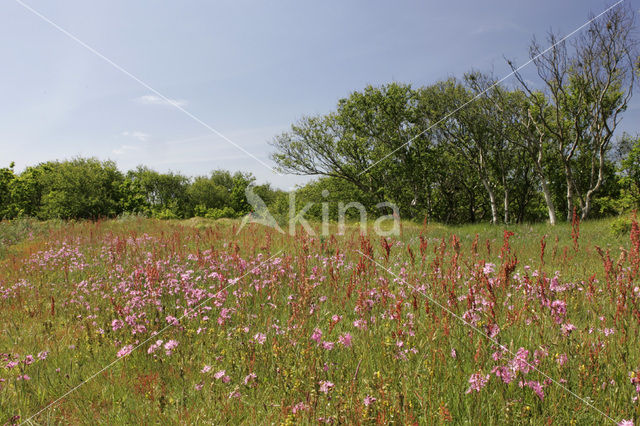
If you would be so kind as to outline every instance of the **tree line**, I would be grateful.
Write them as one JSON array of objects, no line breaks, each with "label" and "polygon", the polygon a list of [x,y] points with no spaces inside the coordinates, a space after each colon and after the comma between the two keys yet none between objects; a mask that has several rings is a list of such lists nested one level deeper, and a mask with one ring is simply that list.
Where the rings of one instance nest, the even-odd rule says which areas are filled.
[{"label": "tree line", "polygon": [[[26,216],[42,219],[93,219],[118,216],[124,213],[139,214],[165,219],[199,216],[215,219],[225,217],[233,218],[244,215],[251,210],[245,195],[246,186],[254,184],[255,178],[249,173],[215,170],[209,175],[192,178],[176,173],[161,173],[143,166],[125,173],[121,172],[112,161],[103,161],[93,158],[77,158],[63,161],[51,161],[28,167],[21,173],[15,173],[13,164],[0,170],[0,218],[8,219]],[[284,193],[274,189],[268,184],[255,186],[254,191],[270,204],[278,196],[282,197]]]},{"label": "tree line", "polygon": [[325,115],[305,117],[271,142],[275,149],[273,158],[283,172],[322,177],[315,184],[329,187],[341,182],[370,204],[386,200],[396,203],[405,217],[424,217],[443,222],[472,222],[488,220],[494,223],[548,220],[554,225],[560,216],[570,220],[575,209],[582,219],[610,214],[634,205],[631,166],[627,157],[638,146],[631,136],[613,137],[632,96],[638,65],[638,55],[634,11],[627,7],[616,7],[594,21],[579,35],[568,41],[550,31],[544,51],[534,37],[530,49],[530,57],[538,77],[533,81],[522,75],[520,67],[508,60],[517,83],[510,88],[489,74],[471,71],[461,79],[452,78],[419,88],[397,83],[376,87],[370,86],[339,101],[335,111]]}]

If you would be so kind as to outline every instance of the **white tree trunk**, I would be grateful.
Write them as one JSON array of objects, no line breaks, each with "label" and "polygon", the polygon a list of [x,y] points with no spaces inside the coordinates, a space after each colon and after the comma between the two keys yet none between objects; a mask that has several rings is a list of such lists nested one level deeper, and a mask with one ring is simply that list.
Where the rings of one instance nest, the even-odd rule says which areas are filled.
[{"label": "white tree trunk", "polygon": [[495,194],[489,183],[486,179],[482,179],[483,186],[484,186],[488,193],[490,200],[491,211],[492,215],[492,219],[491,223],[493,224],[497,224],[498,222],[498,212],[496,199]]}]

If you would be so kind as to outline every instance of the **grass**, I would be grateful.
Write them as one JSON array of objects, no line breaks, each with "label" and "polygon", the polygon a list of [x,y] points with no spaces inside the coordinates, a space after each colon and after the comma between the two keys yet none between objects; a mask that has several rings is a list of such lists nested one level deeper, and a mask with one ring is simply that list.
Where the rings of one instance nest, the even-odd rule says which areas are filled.
[{"label": "grass", "polygon": [[[474,225],[455,227],[403,223],[400,237],[359,236],[359,227],[350,224],[344,236],[284,235],[254,224],[238,232],[239,221],[225,220],[160,221],[133,217],[120,220],[68,223],[0,223],[0,303],[0,422],[19,423],[28,419],[35,423],[198,423],[384,423],[591,424],[640,417],[635,380],[640,373],[638,276],[640,231],[620,236],[611,231],[613,220],[589,221],[572,229],[571,224],[498,226]],[[56,401],[80,383],[86,384]]]}]

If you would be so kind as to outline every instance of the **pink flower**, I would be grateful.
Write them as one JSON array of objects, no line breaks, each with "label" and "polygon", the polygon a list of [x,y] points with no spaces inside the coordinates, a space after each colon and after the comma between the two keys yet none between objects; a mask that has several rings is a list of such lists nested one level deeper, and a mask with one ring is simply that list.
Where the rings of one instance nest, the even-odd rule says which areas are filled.
[{"label": "pink flower", "polygon": [[166,322],[170,324],[171,325],[176,325],[179,323],[177,318],[173,316],[170,315],[166,317]]},{"label": "pink flower", "polygon": [[154,352],[162,345],[163,341],[164,340],[157,340],[156,342],[151,345],[148,349],[148,354],[152,354]]},{"label": "pink flower", "polygon": [[561,366],[563,366],[568,360],[568,359],[567,355],[563,353],[563,354],[558,355],[556,362]]},{"label": "pink flower", "polygon": [[321,343],[323,349],[328,350],[332,350],[334,346],[334,342],[323,341],[322,344]]},{"label": "pink flower", "polygon": [[539,365],[543,358],[547,356],[548,356],[548,352],[546,349],[542,348],[538,350],[535,350],[534,353],[534,363],[535,365]]},{"label": "pink flower", "polygon": [[455,348],[452,348],[450,353],[451,357],[455,359],[456,357],[457,359],[457,350],[456,352]]},{"label": "pink flower", "polygon": [[220,379],[225,376],[226,372],[225,370],[220,370],[214,374],[214,378],[216,379]]},{"label": "pink flower", "polygon": [[319,344],[321,340],[322,335],[322,331],[318,328],[315,328],[311,337],[311,339],[315,341]]},{"label": "pink flower", "polygon": [[198,383],[194,386],[196,391],[198,391],[202,390],[202,389],[204,385],[204,384],[205,383],[202,382]]},{"label": "pink flower", "polygon": [[38,353],[38,358],[41,360],[45,360],[47,358],[48,354],[48,352],[47,351],[43,351]]},{"label": "pink flower", "polygon": [[518,350],[515,357],[511,362],[512,367],[514,372],[520,371],[525,374],[526,374],[530,371],[531,367],[528,362],[529,351],[521,347]]},{"label": "pink flower", "polygon": [[11,361],[6,364],[6,368],[9,369],[11,369],[18,365],[18,362],[16,361]]},{"label": "pink flower", "polygon": [[222,378],[222,382],[224,383],[228,383],[231,380],[229,376],[227,375],[226,375]]},{"label": "pink flower", "polygon": [[23,380],[27,381],[31,380],[30,376],[29,376],[26,374],[25,374],[21,376],[18,376],[17,380]]},{"label": "pink flower", "polygon": [[127,345],[123,347],[118,351],[117,356],[118,358],[123,357],[129,354],[133,350],[133,346],[131,345]]},{"label": "pink flower", "polygon": [[353,321],[353,324],[356,328],[361,329],[365,329],[367,328],[367,324],[366,320],[360,319]]},{"label": "pink flower", "polygon": [[252,373],[251,373],[245,377],[244,380],[244,384],[247,385],[251,382],[257,377],[256,374]]},{"label": "pink flower", "polygon": [[24,361],[25,365],[29,365],[33,363],[35,361],[33,356],[31,355],[27,355]]},{"label": "pink flower", "polygon": [[[544,394],[542,385],[539,382],[535,381],[529,381],[525,383],[524,382],[524,386],[530,387],[537,395],[541,400],[544,400]],[[521,385],[522,387],[522,383],[521,381]]]},{"label": "pink flower", "polygon": [[338,343],[345,347],[350,347],[352,344],[352,336],[348,333],[344,333],[338,337]]},{"label": "pink flower", "polygon": [[494,323],[486,327],[488,337],[490,338],[494,338],[500,331],[500,329],[498,325]]},{"label": "pink flower", "polygon": [[124,324],[123,321],[122,321],[118,319],[114,319],[111,324],[113,331],[115,331],[123,327]]},{"label": "pink flower", "polygon": [[368,407],[370,405],[376,401],[376,398],[371,396],[367,395],[364,399],[363,401],[364,405]]},{"label": "pink flower", "polygon": [[561,326],[561,330],[564,335],[567,336],[574,330],[577,328],[572,324],[570,323],[566,323]]},{"label": "pink flower", "polygon": [[476,392],[480,392],[483,387],[485,387],[490,377],[490,375],[483,376],[481,373],[473,373],[469,379],[470,386],[465,393],[470,393],[475,390]]},{"label": "pink flower", "polygon": [[254,340],[258,343],[262,345],[266,340],[266,335],[263,333],[258,333],[254,336]]},{"label": "pink flower", "polygon": [[202,374],[208,373],[211,369],[211,366],[207,365],[205,365],[201,371]]},{"label": "pink flower", "polygon": [[309,409],[309,407],[303,402],[301,402],[292,407],[292,413],[295,414],[299,411],[304,411]]},{"label": "pink flower", "polygon": [[513,369],[506,366],[496,366],[492,371],[496,376],[501,378],[503,382],[508,384],[514,380],[516,374],[513,370]]},{"label": "pink flower", "polygon": [[616,425],[621,426],[634,426],[634,424],[632,420],[622,420]]},{"label": "pink flower", "polygon": [[319,382],[320,386],[320,389],[319,387],[320,392],[327,393],[334,387],[334,384],[332,382],[328,381],[321,381]]},{"label": "pink flower", "polygon": [[170,340],[164,344],[164,348],[167,356],[170,356],[175,348],[178,346],[178,342],[175,340]]},{"label": "pink flower", "polygon": [[486,275],[488,275],[494,272],[495,264],[491,263],[485,263],[484,267],[483,268],[483,273]]}]

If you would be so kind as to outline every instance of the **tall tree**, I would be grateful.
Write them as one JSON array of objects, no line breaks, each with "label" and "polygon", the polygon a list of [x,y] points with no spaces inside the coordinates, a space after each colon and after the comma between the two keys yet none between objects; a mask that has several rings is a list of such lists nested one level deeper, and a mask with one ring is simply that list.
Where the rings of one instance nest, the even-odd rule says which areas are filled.
[{"label": "tall tree", "polygon": [[[601,188],[604,178],[607,153],[614,133],[633,93],[635,73],[634,67],[637,60],[637,42],[635,38],[635,13],[629,7],[619,6],[610,10],[601,17],[592,20],[587,30],[577,37],[569,50],[565,41],[551,31],[547,40],[551,46],[546,52],[534,39],[529,52],[544,86],[545,97],[538,96],[535,89],[517,70],[513,63],[509,62],[519,82],[535,105],[531,118],[540,134],[546,134],[551,137],[555,151],[562,161],[566,183],[567,219],[570,219],[576,200],[579,204],[583,220],[589,215],[594,194]],[[573,173],[577,155],[588,156],[590,160],[590,177],[584,185],[580,185]]]}]

